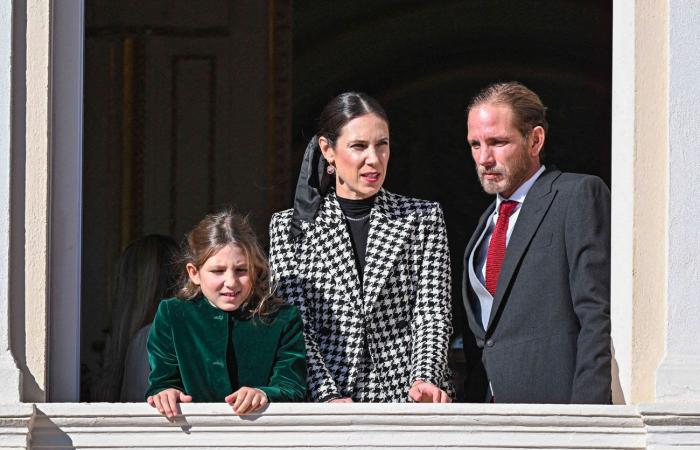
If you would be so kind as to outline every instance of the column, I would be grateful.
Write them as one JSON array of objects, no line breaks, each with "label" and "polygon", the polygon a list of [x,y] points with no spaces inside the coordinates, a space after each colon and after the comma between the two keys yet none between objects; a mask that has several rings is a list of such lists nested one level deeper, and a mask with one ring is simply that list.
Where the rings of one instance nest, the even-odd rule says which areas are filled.
[{"label": "column", "polygon": [[13,1],[1,1],[0,6],[0,381],[0,403],[4,404],[20,402],[20,373],[10,349],[9,307],[10,301],[10,251],[11,195],[10,182],[12,113],[11,109],[12,89],[12,15]]},{"label": "column", "polygon": [[700,212],[697,207],[700,190],[700,115],[698,108],[700,101],[700,86],[697,81],[700,70],[700,10],[694,0],[678,0],[670,3],[669,18],[669,39],[668,138],[669,142],[667,228],[667,316],[665,354],[657,372],[656,401],[671,402],[700,402],[700,341],[698,337],[700,321],[700,305],[697,300],[700,293]]}]

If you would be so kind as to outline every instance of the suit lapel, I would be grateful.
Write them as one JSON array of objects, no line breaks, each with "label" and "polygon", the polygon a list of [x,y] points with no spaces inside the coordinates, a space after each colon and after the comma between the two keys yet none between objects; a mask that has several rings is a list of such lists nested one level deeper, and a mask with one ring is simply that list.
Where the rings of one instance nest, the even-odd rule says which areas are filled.
[{"label": "suit lapel", "polygon": [[496,206],[494,201],[482,215],[479,220],[478,225],[475,231],[472,235],[465,250],[463,262],[463,287],[462,298],[468,321],[472,330],[477,330],[478,337],[484,338],[485,333],[480,318],[476,317],[473,307],[471,305],[471,299],[469,275],[470,265],[472,262],[470,257],[484,230],[487,221]]},{"label": "suit lapel", "polygon": [[381,189],[377,197],[370,218],[370,225],[367,243],[363,287],[366,313],[371,313],[383,286],[388,281],[399,255],[403,253],[401,247],[402,243],[409,242],[411,229],[410,216],[402,216],[396,212],[400,209],[394,196]]},{"label": "suit lapel", "polygon": [[539,177],[528,193],[522,206],[508,244],[505,257],[502,265],[495,297],[489,320],[489,329],[501,305],[505,293],[511,285],[515,271],[551,204],[556,194],[551,188],[553,181],[562,173],[557,170],[548,170]]}]

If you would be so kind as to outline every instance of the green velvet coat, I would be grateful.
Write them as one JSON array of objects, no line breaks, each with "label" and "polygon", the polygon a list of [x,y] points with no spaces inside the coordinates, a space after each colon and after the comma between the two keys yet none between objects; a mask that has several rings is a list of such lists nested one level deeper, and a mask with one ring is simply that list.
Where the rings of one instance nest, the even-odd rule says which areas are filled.
[{"label": "green velvet coat", "polygon": [[[210,304],[205,298],[201,297],[192,301],[186,301],[175,298],[163,300],[160,304],[151,329],[147,345],[151,370],[146,397],[168,388],[178,389],[193,397],[193,402],[220,402],[239,387],[247,386],[260,389],[265,392],[270,402],[286,402],[303,401],[306,394],[306,369],[305,352],[301,318],[296,308],[289,305],[283,305],[276,314],[265,318],[241,319],[238,314],[221,311]],[[227,352],[227,346],[230,342],[233,352]]]}]

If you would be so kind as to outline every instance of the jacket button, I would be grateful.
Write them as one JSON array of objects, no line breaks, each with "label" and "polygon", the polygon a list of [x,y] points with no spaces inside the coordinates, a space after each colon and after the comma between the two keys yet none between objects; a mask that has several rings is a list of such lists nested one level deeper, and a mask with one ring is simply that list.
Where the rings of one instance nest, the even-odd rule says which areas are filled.
[{"label": "jacket button", "polygon": [[486,341],[486,346],[491,347],[493,347],[494,343],[493,340],[490,339]]}]

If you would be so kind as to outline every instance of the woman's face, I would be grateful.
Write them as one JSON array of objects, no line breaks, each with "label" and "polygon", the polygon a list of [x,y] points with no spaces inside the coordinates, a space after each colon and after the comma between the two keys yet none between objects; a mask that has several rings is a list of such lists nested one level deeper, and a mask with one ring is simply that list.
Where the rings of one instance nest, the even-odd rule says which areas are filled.
[{"label": "woman's face", "polygon": [[349,199],[364,199],[375,195],[381,188],[385,179],[390,153],[388,125],[385,120],[374,114],[369,113],[351,120],[341,130],[334,147],[323,136],[319,138],[319,145],[326,160],[336,168],[336,192],[339,197]]}]

